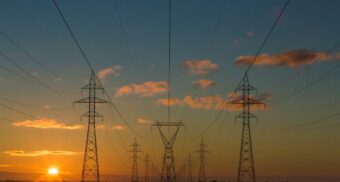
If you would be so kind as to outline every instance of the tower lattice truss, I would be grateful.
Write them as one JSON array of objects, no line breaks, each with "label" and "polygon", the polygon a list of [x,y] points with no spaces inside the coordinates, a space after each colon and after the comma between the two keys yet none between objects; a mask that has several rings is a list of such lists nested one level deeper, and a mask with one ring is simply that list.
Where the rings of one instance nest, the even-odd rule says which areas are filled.
[{"label": "tower lattice truss", "polygon": [[257,105],[264,105],[260,100],[256,99],[256,95],[251,95],[255,92],[257,92],[256,88],[250,85],[247,72],[238,86],[235,90],[235,94],[231,102],[233,104],[238,104],[242,106],[242,113],[236,116],[235,120],[242,120],[242,130],[241,145],[239,163],[238,171],[237,182],[256,182],[255,167],[254,162],[253,151],[253,147],[252,143],[250,121],[258,119],[255,115],[250,112],[251,108],[253,108]]},{"label": "tower lattice truss", "polygon": [[[180,127],[184,126],[182,122],[159,122],[157,121],[152,125],[158,127],[163,143],[165,148],[163,158],[163,166],[161,176],[161,182],[176,182],[176,175],[174,157],[173,146],[174,144],[179,131]],[[166,130],[168,131],[164,131],[164,128],[168,129]]]},{"label": "tower lattice truss", "polygon": [[82,170],[81,181],[86,182],[92,181],[98,182],[100,181],[100,177],[98,157],[97,141],[96,134],[96,118],[100,118],[103,119],[101,115],[96,111],[96,104],[110,104],[110,102],[96,97],[97,91],[103,91],[103,89],[99,83],[98,85],[98,81],[94,72],[92,72],[91,75],[90,82],[82,88],[82,91],[87,89],[88,93],[88,97],[74,102],[76,104],[88,104],[88,112],[84,113],[81,117],[85,117],[88,118],[87,132],[86,139]]}]

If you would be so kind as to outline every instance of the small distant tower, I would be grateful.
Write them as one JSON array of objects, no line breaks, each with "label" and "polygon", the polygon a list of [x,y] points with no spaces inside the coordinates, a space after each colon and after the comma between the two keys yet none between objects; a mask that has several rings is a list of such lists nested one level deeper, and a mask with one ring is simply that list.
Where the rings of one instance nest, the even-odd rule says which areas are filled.
[{"label": "small distant tower", "polygon": [[88,112],[84,113],[81,117],[87,117],[88,119],[87,133],[85,149],[83,161],[83,165],[81,178],[81,182],[89,182],[87,181],[95,182],[99,182],[100,180],[99,166],[98,157],[97,143],[96,134],[96,118],[102,118],[102,114],[101,116],[97,111],[96,113],[96,108],[97,104],[110,104],[110,102],[104,100],[96,97],[97,91],[103,90],[97,79],[94,71],[92,71],[89,83],[80,90],[88,90],[88,97],[74,102],[74,104],[88,104]]},{"label": "small distant tower", "polygon": [[257,91],[256,88],[250,85],[247,72],[246,72],[242,80],[238,86],[235,90],[235,93],[240,93],[240,97],[235,99],[230,103],[235,104],[240,104],[242,107],[242,112],[234,120],[241,119],[242,121],[242,131],[241,146],[239,164],[237,182],[256,182],[255,168],[253,154],[252,142],[251,138],[250,121],[253,119],[257,119],[257,117],[253,114],[250,111],[252,105],[265,105],[261,101],[257,100],[254,96],[251,95],[251,92]]},{"label": "small distant tower", "polygon": [[195,151],[195,152],[199,153],[200,165],[198,178],[198,182],[207,182],[205,168],[205,163],[207,159],[206,154],[207,153],[208,153],[210,152],[206,150],[207,146],[204,142],[203,138],[202,137],[201,142],[199,146],[199,150]]},{"label": "small distant tower", "polygon": [[146,153],[144,163],[145,161],[145,169],[144,182],[150,182],[150,178],[149,165],[151,161],[149,156],[148,153]]},{"label": "small distant tower", "polygon": [[189,153],[187,161],[187,168],[188,166],[187,175],[187,182],[193,182],[192,171],[192,164],[193,162],[191,154]]},{"label": "small distant tower", "polygon": [[132,169],[131,182],[139,182],[138,175],[138,162],[137,164],[138,158],[138,153],[141,152],[140,147],[141,146],[137,143],[136,138],[131,146],[131,150],[127,151],[132,153]]}]

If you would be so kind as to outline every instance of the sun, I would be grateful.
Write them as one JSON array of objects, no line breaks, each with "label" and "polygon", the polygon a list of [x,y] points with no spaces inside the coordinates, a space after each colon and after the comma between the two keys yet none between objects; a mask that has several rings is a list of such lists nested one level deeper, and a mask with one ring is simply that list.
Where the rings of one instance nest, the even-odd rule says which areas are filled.
[{"label": "sun", "polygon": [[58,175],[59,173],[59,169],[55,167],[52,167],[48,169],[48,174],[54,176]]}]

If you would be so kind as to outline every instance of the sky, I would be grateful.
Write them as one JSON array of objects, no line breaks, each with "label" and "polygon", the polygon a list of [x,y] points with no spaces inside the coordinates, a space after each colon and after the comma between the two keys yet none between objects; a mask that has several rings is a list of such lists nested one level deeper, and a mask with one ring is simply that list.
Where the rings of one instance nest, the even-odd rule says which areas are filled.
[{"label": "sky", "polygon": [[[335,114],[339,108],[339,71],[335,71],[328,77],[288,99],[287,97],[337,65],[340,58],[340,47],[334,47],[340,40],[340,26],[338,22],[340,2],[335,0],[320,1],[291,1],[249,74],[250,83],[257,88],[259,96],[266,105],[265,109],[253,109],[259,120],[252,123],[254,156],[257,176],[337,176],[340,169],[340,159],[336,157],[340,150],[340,137],[337,116],[310,126],[294,129],[287,128]],[[91,73],[52,2],[40,0],[2,0],[0,8],[0,30],[16,42],[43,66],[37,63],[0,34],[0,51],[35,77],[55,90],[59,94],[27,80],[27,75],[4,58],[0,56],[0,94],[0,103],[30,114],[34,119],[0,106],[0,171],[45,173],[50,166],[57,166],[64,176],[78,179],[81,171],[86,132],[86,120],[80,120],[80,115],[86,111],[86,106],[73,105],[73,102],[87,96],[79,90],[88,82]],[[173,0],[172,4],[171,67],[172,72],[171,93],[171,120],[184,122],[187,128],[181,130],[175,144],[176,167],[179,168],[190,152],[194,155],[194,171],[198,170],[198,158],[194,153],[203,137],[211,152],[207,161],[207,174],[211,176],[236,176],[241,136],[241,123],[233,120],[240,110],[236,108],[226,110],[211,128],[202,136],[202,132],[206,129],[220,110],[224,99],[233,92],[247,67],[256,53],[284,4],[282,0],[234,1],[212,0]],[[88,57],[105,89],[128,122],[142,137],[135,135],[112,108],[104,105],[98,106],[98,111],[104,116],[104,120],[97,123],[99,162],[101,173],[111,175],[130,175],[131,154],[127,152],[135,137],[142,149],[138,167],[143,171],[143,158],[146,153],[150,154],[152,160],[160,169],[163,147],[158,130],[151,127],[153,121],[167,121],[167,109],[168,75],[168,1],[151,0],[145,1],[122,0],[112,1],[73,1],[57,0],[59,5],[78,40]],[[7,71],[3,67],[15,71],[19,76]],[[105,98],[105,94],[98,97]]]}]

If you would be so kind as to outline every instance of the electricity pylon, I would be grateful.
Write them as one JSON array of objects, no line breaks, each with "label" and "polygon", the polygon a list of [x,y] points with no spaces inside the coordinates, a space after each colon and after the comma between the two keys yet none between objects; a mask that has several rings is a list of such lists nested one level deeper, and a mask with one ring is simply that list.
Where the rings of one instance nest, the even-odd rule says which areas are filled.
[{"label": "electricity pylon", "polygon": [[187,162],[187,168],[188,166],[187,173],[187,182],[193,182],[192,173],[192,166],[193,160],[190,153],[189,152],[188,158],[186,162]]},{"label": "electricity pylon", "polygon": [[199,150],[195,151],[195,152],[199,153],[200,165],[198,178],[198,182],[207,182],[206,178],[205,165],[206,159],[207,161],[206,153],[208,153],[210,152],[206,150],[207,146],[204,142],[203,138],[202,137],[201,142],[199,146]]},{"label": "electricity pylon", "polygon": [[[156,121],[153,125],[153,126],[158,127],[164,146],[165,147],[163,159],[163,166],[161,176],[161,182],[176,182],[176,178],[175,165],[174,159],[173,146],[174,144],[180,128],[181,127],[185,125],[181,122],[162,122]],[[163,128],[167,128],[167,135],[163,130]],[[176,130],[171,130],[171,128],[173,128]]]},{"label": "electricity pylon", "polygon": [[144,178],[144,182],[150,182],[150,177],[149,166],[150,162],[152,162],[149,157],[148,153],[146,153],[144,163],[145,161],[145,171]]},{"label": "electricity pylon", "polygon": [[101,117],[103,120],[103,116],[96,111],[96,104],[110,104],[110,102],[96,97],[97,89],[103,91],[103,89],[100,84],[99,85],[94,71],[92,71],[89,83],[80,89],[83,90],[88,90],[89,94],[87,98],[81,99],[73,103],[76,104],[80,103],[83,104],[88,104],[88,112],[84,113],[81,117],[88,117],[88,122],[86,142],[84,155],[83,162],[82,174],[81,178],[81,182],[91,181],[100,182],[100,177],[98,159],[97,141],[96,136],[96,118]]},{"label": "electricity pylon", "polygon": [[258,105],[265,105],[261,101],[257,100],[252,94],[253,92],[257,92],[256,88],[249,84],[248,73],[245,73],[243,79],[235,90],[235,93],[240,93],[240,96],[236,95],[238,98],[232,100],[231,103],[234,104],[238,104],[242,105],[242,113],[235,117],[235,121],[238,119],[242,119],[242,134],[240,154],[238,173],[237,182],[256,182],[255,168],[253,154],[251,135],[250,124],[251,119],[258,119],[255,115],[250,112],[251,106]]},{"label": "electricity pylon", "polygon": [[127,151],[132,153],[132,169],[131,182],[139,182],[138,175],[138,163],[137,165],[138,157],[138,153],[141,152],[140,147],[141,146],[137,143],[136,138],[131,146],[131,150]]}]

